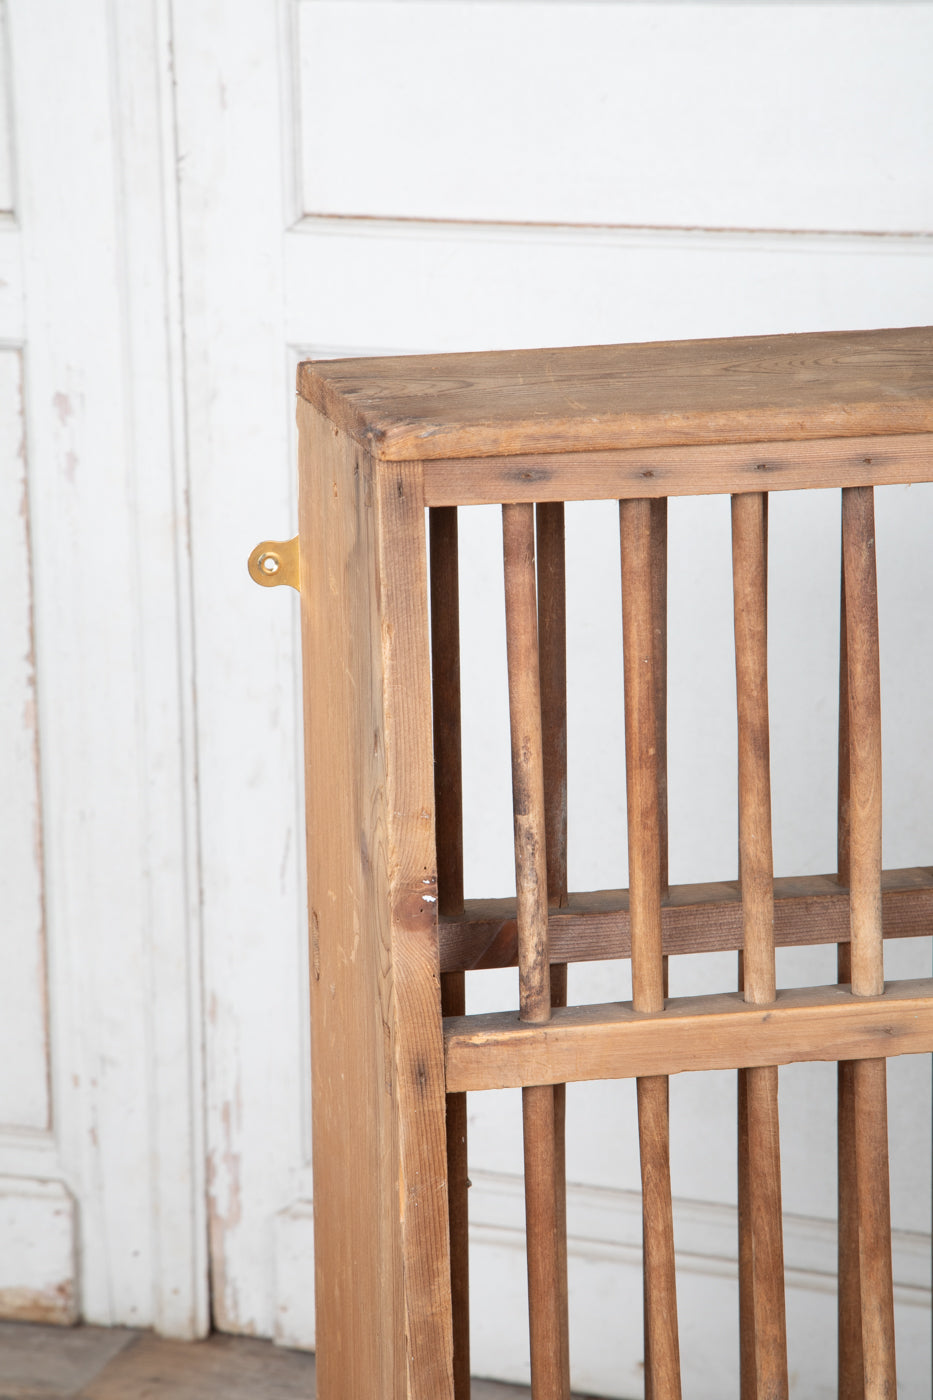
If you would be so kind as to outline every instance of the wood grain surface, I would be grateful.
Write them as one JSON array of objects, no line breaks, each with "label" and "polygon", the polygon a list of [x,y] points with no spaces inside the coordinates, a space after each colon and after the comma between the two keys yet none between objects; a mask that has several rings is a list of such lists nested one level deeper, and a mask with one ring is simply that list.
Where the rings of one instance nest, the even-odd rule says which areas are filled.
[{"label": "wood grain surface", "polygon": [[[549,873],[546,840],[545,765],[541,694],[534,508],[530,504],[504,505],[502,513],[507,658],[511,747],[519,971],[520,1019],[526,1023],[547,1023],[553,1007],[548,945]],[[569,1388],[565,1274],[566,1245],[561,1242],[561,1224],[565,1219],[553,1086],[524,1087],[522,1097],[524,1176],[531,1374],[533,1400],[566,1400]]]},{"label": "wood grain surface", "polygon": [[835,985],[780,990],[772,1007],[754,1007],[737,992],[671,999],[662,1013],[640,1013],[622,1002],[555,1009],[549,1024],[537,1026],[519,1022],[514,1013],[492,1013],[445,1021],[447,1080],[452,1091],[514,1087],[531,1084],[676,1074],[687,1071],[926,1053],[933,1050],[933,978],[889,982],[882,997],[862,999]]},{"label": "wood grain surface", "polygon": [[[742,949],[744,934],[741,894],[738,882],[713,882],[705,884],[672,886],[668,896],[661,901],[662,949],[666,955]],[[552,964],[631,956],[631,934],[628,890],[612,890],[569,894],[566,906],[549,911],[549,947]],[[774,882],[775,946],[795,946],[828,943],[847,944],[850,935],[849,892],[833,875],[778,877]],[[463,916],[439,921],[441,967],[447,970],[514,966],[517,959],[516,905],[513,898],[465,901]],[[882,872],[882,929],[885,938],[921,936],[928,932],[933,914],[933,872],[927,866]]]},{"label": "wood grain surface", "polygon": [[551,1007],[548,938],[548,895],[545,804],[535,566],[534,511],[532,505],[504,505],[502,514],[507,657],[508,675],[520,1003],[522,1020],[547,1021]]},{"label": "wood grain surface", "polygon": [[[458,915],[463,908],[462,764],[459,612],[458,522],[456,508],[440,507],[429,510],[431,648],[436,860],[438,912],[442,915]],[[469,1260],[467,1102],[465,1093],[446,1096],[446,1140],[455,1400],[470,1400]],[[441,1004],[443,1016],[465,1014],[465,977],[461,970],[441,974]]]},{"label": "wood grain surface", "polygon": [[311,988],[313,1146],[318,1380],[329,1400],[376,1394],[391,1400],[453,1400],[445,1113],[439,969],[437,965],[431,713],[424,508],[418,473],[400,466],[390,481],[374,478],[366,453],[304,404],[300,404],[300,528],[306,583],[301,592],[305,716]]},{"label": "wood grain surface", "polygon": [[[665,1005],[665,969],[662,948],[661,896],[667,873],[662,870],[662,847],[666,849],[666,786],[661,762],[659,676],[663,637],[655,595],[663,546],[655,537],[664,521],[650,499],[620,500],[620,523],[627,814],[633,1003],[634,1013],[658,1013]],[[646,1389],[652,1400],[679,1400],[681,1387],[670,1167],[669,1097],[667,1079],[650,1070],[638,1078],[637,1095],[642,1204]]]},{"label": "wood grain surface", "polygon": [[[548,908],[558,908],[566,903],[568,892],[566,577],[565,518],[563,502],[536,505],[535,511],[538,623]],[[570,1389],[568,1256],[567,1250],[566,1153],[566,1085],[553,1085],[554,1169],[556,1208],[558,1296],[562,1384],[566,1395]],[[566,964],[550,964],[551,1007],[567,1006],[568,980]]]},{"label": "wood grain surface", "polygon": [[869,434],[933,432],[932,329],[906,329],[460,354],[305,362],[298,368],[298,392],[382,460],[412,460],[848,436]]},{"label": "wood grain surface", "polygon": [[[862,1347],[857,1181],[855,1151],[856,1129],[854,1095],[855,1076],[852,1062],[840,1061],[837,1067],[837,1384],[839,1396],[864,1400],[864,1363]],[[839,658],[837,834],[837,862],[839,882],[847,887],[850,879],[849,842],[849,764],[848,660],[846,632],[845,550],[842,546],[840,564],[840,635]],[[851,982],[851,942],[837,944],[837,972],[839,984],[848,986]]]},{"label": "wood grain surface", "polygon": [[[881,873],[882,805],[880,667],[873,489],[865,486],[842,491],[842,558],[846,719],[843,747],[847,761],[845,841],[842,853],[849,875],[851,932],[848,965],[852,992],[859,998],[876,998],[884,989]],[[840,1332],[853,1321],[855,1291],[858,1295],[858,1325],[852,1348],[861,1354],[862,1374],[855,1387],[868,1400],[893,1400],[897,1391],[896,1378],[887,1123],[886,1066],[884,1059],[854,1059],[840,1081],[841,1097],[849,1095],[852,1103],[840,1103],[840,1179],[847,1237],[840,1259],[852,1270],[852,1278],[840,1281]]]},{"label": "wood grain surface", "polygon": [[[738,732],[739,864],[743,914],[743,950],[741,956],[741,988],[747,1003],[764,1006],[774,1003],[776,992],[767,653],[768,499],[765,493],[749,493],[732,497],[732,550]],[[738,1119],[740,1323],[742,1400],[784,1400],[788,1394],[777,1067],[757,1066],[738,1070]]]},{"label": "wood grain surface", "polygon": [[736,444],[634,448],[629,450],[560,453],[474,459],[445,459],[423,463],[426,505],[474,504],[528,501],[541,502],[675,496],[767,491],[817,489],[839,486],[902,484],[927,481],[933,474],[933,439],[928,432],[794,441],[767,440]]}]

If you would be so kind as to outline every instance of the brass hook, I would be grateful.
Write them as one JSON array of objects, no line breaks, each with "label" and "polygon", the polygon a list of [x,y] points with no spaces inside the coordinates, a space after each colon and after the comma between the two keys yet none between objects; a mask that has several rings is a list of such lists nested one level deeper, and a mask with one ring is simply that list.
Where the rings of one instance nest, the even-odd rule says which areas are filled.
[{"label": "brass hook", "polygon": [[255,547],[249,557],[248,566],[250,575],[255,582],[265,587],[288,585],[300,591],[300,570],[299,539],[297,536],[287,542],[265,541]]}]

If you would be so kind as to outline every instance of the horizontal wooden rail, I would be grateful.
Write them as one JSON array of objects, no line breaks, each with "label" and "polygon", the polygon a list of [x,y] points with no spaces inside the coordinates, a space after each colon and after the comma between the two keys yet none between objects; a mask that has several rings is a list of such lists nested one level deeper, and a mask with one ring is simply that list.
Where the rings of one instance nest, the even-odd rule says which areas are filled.
[{"label": "horizontal wooden rail", "polygon": [[550,1022],[540,1025],[519,1022],[516,1012],[449,1018],[444,1024],[447,1089],[456,1092],[792,1063],[802,1061],[867,1059],[933,1051],[933,978],[891,982],[878,998],[856,997],[846,988],[834,985],[780,991],[770,1008],[747,1003],[739,992],[673,999],[662,1012],[636,1013],[628,1002],[554,1009]]},{"label": "horizontal wooden rail", "polygon": [[509,502],[540,502],[733,493],[910,483],[929,480],[933,472],[933,434],[916,433],[811,440],[639,448],[619,450],[431,460],[423,462],[425,503],[431,507]]},{"label": "horizontal wooden rail", "polygon": [[[673,886],[662,904],[663,952],[673,954],[739,950],[743,942],[743,913],[738,883],[719,883]],[[548,931],[551,963],[562,963],[631,957],[627,889],[570,895],[567,906],[549,910]],[[849,894],[833,875],[779,878],[774,881],[775,945],[786,946],[843,943],[849,940]],[[514,899],[466,901],[463,915],[439,920],[441,971],[474,970],[517,965],[517,929]],[[933,867],[885,871],[882,877],[884,938],[933,935]]]}]

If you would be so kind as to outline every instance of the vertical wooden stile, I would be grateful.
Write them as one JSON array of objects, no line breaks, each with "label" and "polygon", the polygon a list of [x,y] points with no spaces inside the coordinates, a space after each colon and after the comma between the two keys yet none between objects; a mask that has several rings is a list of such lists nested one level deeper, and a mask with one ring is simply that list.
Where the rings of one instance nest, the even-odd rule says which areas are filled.
[{"label": "vertical wooden stile", "polygon": [[[857,996],[878,996],[884,988],[881,912],[881,751],[880,686],[873,488],[853,487],[842,490],[842,521],[847,717],[845,736],[848,756],[848,855],[850,902],[850,967],[852,991]],[[886,1060],[851,1061],[851,1131],[845,1121],[840,1125],[855,1140],[850,1165],[854,1182],[863,1391],[866,1400],[895,1400],[896,1386],[886,1103]],[[840,1300],[847,1292],[840,1282]]]},{"label": "vertical wooden stile", "polygon": [[[534,507],[530,504],[503,505],[503,537],[515,851],[521,1020],[537,1023],[547,1022],[551,1013],[551,983],[548,949],[548,893],[543,748],[535,562]],[[563,1376],[559,1224],[553,1088],[548,1085],[522,1088],[532,1400],[567,1400]]]},{"label": "vertical wooden stile", "polygon": [[[626,755],[633,1004],[636,1011],[659,1012],[664,1007],[664,976],[661,931],[661,855],[658,716],[652,558],[652,503],[645,498],[620,500]],[[637,1080],[639,1135],[642,1179],[646,1326],[646,1382],[653,1400],[679,1400],[681,1392],[670,1170],[668,1079],[652,1075]]]},{"label": "vertical wooden stile", "polygon": [[[548,907],[565,907],[568,896],[567,837],[567,724],[565,515],[563,502],[538,504],[535,508],[537,567],[539,654],[543,750]],[[566,1085],[553,1085],[555,1138],[555,1190],[557,1196],[562,1380],[566,1394],[570,1392],[569,1325],[566,1201]],[[565,962],[550,966],[551,1007],[567,1005],[568,968]]]},{"label": "vertical wooden stile", "polygon": [[[749,493],[732,497],[732,537],[739,765],[739,868],[743,910],[742,987],[746,1002],[768,1006],[776,999],[767,666],[767,494]],[[783,1400],[788,1395],[778,1109],[778,1071],[774,1065],[739,1070],[740,1290],[740,1322],[743,1400]]]},{"label": "vertical wooden stile", "polygon": [[311,1028],[317,1367],[318,1394],[332,1400],[454,1400],[445,1139],[445,1074],[438,973],[427,571],[423,482],[420,466],[403,463],[385,469],[303,400],[299,401],[301,589],[309,890]]},{"label": "vertical wooden stile", "polygon": [[[434,507],[429,512],[435,815],[439,916],[455,916],[463,912],[462,767],[459,616],[458,524],[456,507]],[[470,1378],[467,1100],[465,1092],[446,1096],[447,1170],[450,1236],[455,1400],[470,1400]],[[465,975],[461,972],[446,972],[441,977],[442,1014],[446,1016],[465,1015]]]}]

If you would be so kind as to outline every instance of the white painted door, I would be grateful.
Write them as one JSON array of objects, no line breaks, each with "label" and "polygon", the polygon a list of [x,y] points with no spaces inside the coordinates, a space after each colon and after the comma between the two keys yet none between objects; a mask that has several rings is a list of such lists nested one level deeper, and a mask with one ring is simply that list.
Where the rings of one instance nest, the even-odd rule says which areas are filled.
[{"label": "white painted door", "polygon": [[[204,1330],[209,1298],[217,1327],[313,1345],[302,798],[295,599],[251,586],[244,561],[259,538],[295,533],[294,369],[300,357],[754,333],[933,322],[933,198],[928,171],[933,11],[928,4],[634,3],[567,0],[91,0],[78,10],[46,0],[8,0],[12,176],[0,233],[0,393],[25,392],[26,459],[16,423],[0,440],[14,502],[27,482],[31,525],[7,510],[0,627],[19,659],[0,692],[8,746],[0,753],[22,820],[10,822],[17,953],[3,997],[16,1010],[22,1072],[3,1081],[0,1175],[14,1238],[42,1239],[53,1286],[66,1277],[90,1320],[152,1323],[177,1336]],[[726,503],[672,510],[671,768],[672,878],[735,876],[734,747]],[[793,719],[774,735],[778,872],[832,868],[836,527],[831,502],[774,502],[774,556],[773,683]],[[575,1384],[606,1395],[640,1394],[637,1161],[629,1090],[610,1084],[570,1093],[569,1204]],[[571,721],[571,882],[582,888],[625,884],[616,529],[612,507],[570,511]],[[728,1083],[698,1076],[672,1086],[683,1349],[691,1396],[719,1398],[735,1372],[734,1116]],[[884,494],[878,524],[891,542],[882,579],[887,672],[909,677],[887,700],[888,865],[929,862],[930,730],[930,616],[910,613],[912,589],[930,576],[925,492]],[[506,893],[512,877],[496,514],[475,510],[462,520],[468,893]],[[833,1291],[832,1081],[821,1069],[785,1073],[785,1193],[792,1362],[807,1398],[830,1394]],[[484,1095],[470,1105],[476,1371],[509,1379],[526,1375],[519,1116],[513,1095]],[[928,1066],[891,1066],[901,1377],[928,1375]],[[586,967],[570,983],[578,1000],[624,995],[625,969]],[[673,969],[674,992],[731,984],[729,959]],[[472,994],[474,1008],[514,1001],[513,978],[482,974]],[[783,965],[783,980],[831,978],[825,956]],[[22,720],[36,685],[39,786],[32,729]],[[26,836],[39,813],[42,864]]]},{"label": "white painted door", "polygon": [[176,1336],[198,1336],[207,1324],[200,1113],[200,1010],[190,677],[186,651],[182,428],[172,385],[179,330],[169,247],[174,178],[161,159],[170,91],[157,61],[167,42],[161,6],[10,0],[0,6],[0,548],[0,781],[3,797],[0,1035],[0,1315],[48,1320],[155,1325]]},{"label": "white painted door", "polygon": [[[928,177],[932,12],[926,5],[686,4],[272,0],[240,10],[203,0],[175,9],[198,684],[206,984],[209,996],[208,1107],[215,1312],[221,1326],[311,1344],[310,1199],[294,599],[251,591],[241,569],[252,543],[294,530],[293,449],[286,446],[296,360],[318,355],[629,340],[924,322],[933,316],[933,194]],[[735,877],[735,831],[727,513],[724,501],[673,511],[671,770],[673,878]],[[833,868],[834,506],[785,498],[773,508],[775,572],[788,598],[774,613],[775,686],[794,719],[775,734],[778,865],[783,872]],[[622,1396],[640,1391],[637,1164],[629,1089],[594,1085],[571,1093],[570,1202],[574,1375],[580,1388]],[[625,884],[616,528],[611,507],[570,512],[572,650],[571,881],[581,888]],[[673,1086],[683,1348],[691,1395],[720,1397],[736,1370],[733,1088],[719,1077]],[[504,672],[485,689],[501,610],[495,513],[474,511],[463,520],[467,869],[470,894],[506,893],[512,883]],[[819,1069],[785,1075],[787,1245],[792,1363],[808,1396],[830,1394],[833,1316],[832,1079]],[[513,1095],[488,1095],[471,1105],[476,1370],[517,1380],[526,1376],[519,1114]],[[892,1068],[896,1252],[903,1376],[926,1374],[928,1145],[911,1104],[926,1100],[927,1065]],[[889,727],[889,864],[921,859],[933,835],[895,723]],[[929,574],[916,494],[899,493],[878,506],[897,546],[898,566],[883,581],[892,633],[912,583]],[[570,986],[580,1000],[624,994],[625,970],[583,968]],[[678,991],[733,982],[731,958],[673,970]],[[783,961],[784,981],[832,978],[826,953]],[[473,1007],[514,1002],[513,978],[479,977]],[[922,663],[910,704],[922,716],[929,663]],[[923,776],[933,780],[933,756],[921,745]]]}]

